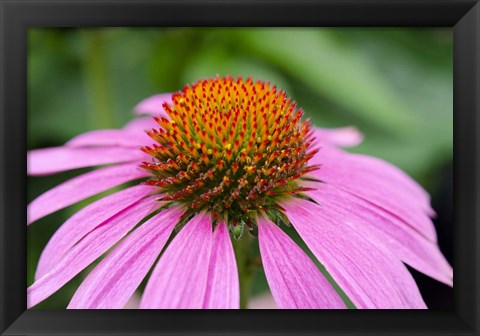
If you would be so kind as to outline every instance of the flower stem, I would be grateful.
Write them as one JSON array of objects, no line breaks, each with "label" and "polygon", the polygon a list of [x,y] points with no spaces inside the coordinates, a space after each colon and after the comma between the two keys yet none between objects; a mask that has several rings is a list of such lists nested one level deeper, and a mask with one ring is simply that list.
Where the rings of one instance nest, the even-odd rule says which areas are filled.
[{"label": "flower stem", "polygon": [[247,309],[250,292],[251,282],[253,274],[253,267],[252,263],[253,259],[252,254],[252,246],[253,238],[249,234],[245,234],[239,239],[233,241],[233,244],[236,258],[239,277],[240,293],[240,309]]},{"label": "flower stem", "polygon": [[115,126],[109,86],[107,72],[108,65],[104,47],[105,41],[103,31],[95,30],[88,30],[84,35],[87,48],[87,55],[85,65],[85,72],[87,85],[92,103],[92,109],[91,120],[93,128],[110,128]]}]

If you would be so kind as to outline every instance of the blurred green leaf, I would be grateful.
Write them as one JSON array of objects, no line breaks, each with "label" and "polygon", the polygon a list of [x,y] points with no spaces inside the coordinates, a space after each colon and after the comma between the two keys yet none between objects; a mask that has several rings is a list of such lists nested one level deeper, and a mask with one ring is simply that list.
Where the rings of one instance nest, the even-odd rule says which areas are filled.
[{"label": "blurred green leaf", "polygon": [[414,116],[404,105],[401,99],[388,89],[388,84],[377,70],[373,67],[354,49],[350,49],[343,45],[337,44],[330,35],[322,30],[314,30],[310,29],[294,30],[279,29],[275,30],[267,30],[245,31],[243,35],[245,48],[249,48],[281,67],[283,70],[333,99],[340,105],[348,108],[353,113],[357,113],[370,122],[388,131],[396,133],[402,132],[415,122]]}]

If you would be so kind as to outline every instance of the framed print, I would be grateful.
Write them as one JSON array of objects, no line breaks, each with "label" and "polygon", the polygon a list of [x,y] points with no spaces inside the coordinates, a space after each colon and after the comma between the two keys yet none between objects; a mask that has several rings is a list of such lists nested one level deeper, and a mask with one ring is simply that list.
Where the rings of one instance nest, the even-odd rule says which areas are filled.
[{"label": "framed print", "polygon": [[478,154],[480,6],[476,1],[283,2],[55,1],[26,2],[2,0],[1,222],[1,328],[2,334],[294,334],[478,334]]}]

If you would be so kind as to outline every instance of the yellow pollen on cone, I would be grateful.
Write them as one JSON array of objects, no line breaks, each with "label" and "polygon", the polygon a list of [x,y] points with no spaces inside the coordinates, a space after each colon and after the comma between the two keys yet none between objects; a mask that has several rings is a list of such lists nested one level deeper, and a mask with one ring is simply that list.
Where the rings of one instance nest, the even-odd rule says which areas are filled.
[{"label": "yellow pollen on cone", "polygon": [[185,86],[183,90],[172,95],[172,104],[164,103],[163,108],[170,118],[154,117],[159,127],[147,132],[154,142],[153,146],[146,146],[141,149],[153,157],[152,162],[144,162],[141,166],[152,174],[147,183],[159,187],[164,195],[163,200],[182,203],[186,208],[196,212],[204,209],[221,216],[240,216],[273,207],[280,198],[302,190],[295,180],[316,167],[308,166],[308,161],[317,151],[311,148],[313,138],[309,121],[301,121],[303,113],[285,93],[268,83],[260,81],[217,77]]}]

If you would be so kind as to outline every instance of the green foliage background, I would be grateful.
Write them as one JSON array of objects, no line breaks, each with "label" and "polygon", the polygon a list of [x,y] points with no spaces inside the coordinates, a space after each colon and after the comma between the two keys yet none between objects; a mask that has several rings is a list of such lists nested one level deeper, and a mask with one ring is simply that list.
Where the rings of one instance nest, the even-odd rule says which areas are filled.
[{"label": "green foliage background", "polygon": [[[216,75],[251,76],[255,79],[269,80],[287,91],[313,120],[316,125],[323,127],[337,127],[356,125],[365,136],[364,144],[351,150],[381,157],[401,167],[434,194],[438,189],[440,179],[439,168],[452,160],[453,131],[452,34],[451,29],[312,28],[194,28],[154,29],[137,28],[87,29],[62,29],[43,28],[29,30],[28,61],[28,149],[61,145],[75,135],[93,129],[120,127],[132,118],[132,108],[141,100],[155,93],[178,91],[185,84]],[[28,286],[33,282],[33,276],[39,256],[48,239],[67,218],[94,199],[92,198],[43,219],[28,228]],[[28,178],[28,201],[68,178],[78,175],[79,170],[48,177]],[[38,308],[64,308],[86,272],[83,272]],[[253,291],[260,292],[266,289],[265,278],[258,272]]]}]

